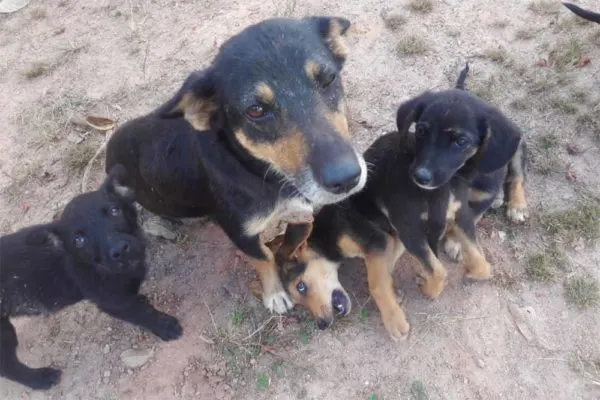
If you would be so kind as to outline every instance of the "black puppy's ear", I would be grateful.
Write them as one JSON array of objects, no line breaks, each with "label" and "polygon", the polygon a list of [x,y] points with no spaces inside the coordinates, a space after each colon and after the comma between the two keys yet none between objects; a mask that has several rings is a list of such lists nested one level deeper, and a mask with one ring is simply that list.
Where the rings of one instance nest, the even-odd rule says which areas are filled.
[{"label": "black puppy's ear", "polygon": [[351,23],[348,19],[340,17],[310,17],[308,19],[314,26],[319,34],[324,40],[332,54],[342,65],[348,54],[348,50],[343,38],[351,26]]},{"label": "black puppy's ear", "polygon": [[55,248],[59,249],[63,249],[63,240],[62,240],[58,223],[54,222],[46,225],[42,225],[30,231],[25,238],[25,244],[32,246],[43,246],[50,245]]},{"label": "black puppy's ear", "polygon": [[486,118],[483,117],[478,120],[478,128],[481,140],[480,148],[476,154],[479,172],[489,173],[497,170],[507,164],[514,155],[519,145],[521,138],[521,134],[518,128],[508,121],[502,125],[500,129],[494,129]]},{"label": "black puppy's ear", "polygon": [[133,202],[135,198],[135,191],[130,187],[126,185],[127,179],[127,172],[124,166],[120,164],[116,164],[110,170],[107,177],[104,182],[102,188],[108,195],[119,197],[128,202]]},{"label": "black puppy's ear", "polygon": [[215,98],[216,91],[215,86],[214,75],[210,69],[202,71],[194,71],[187,77],[181,87],[173,97],[155,111],[160,118],[169,118],[184,117],[196,130],[205,131],[210,128],[210,121],[211,117],[218,108]]},{"label": "black puppy's ear", "polygon": [[428,91],[418,96],[401,104],[396,113],[396,120],[398,132],[403,133],[407,133],[412,123],[419,120],[425,108],[430,101],[431,95]]}]

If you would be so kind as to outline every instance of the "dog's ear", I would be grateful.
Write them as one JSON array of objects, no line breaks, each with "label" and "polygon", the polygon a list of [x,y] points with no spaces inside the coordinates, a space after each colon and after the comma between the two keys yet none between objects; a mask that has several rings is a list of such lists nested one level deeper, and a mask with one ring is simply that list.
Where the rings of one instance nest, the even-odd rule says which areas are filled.
[{"label": "dog's ear", "polygon": [[422,94],[401,104],[398,109],[396,115],[396,121],[398,132],[403,133],[407,133],[412,123],[418,121],[431,98],[431,95],[428,91]]},{"label": "dog's ear", "polygon": [[275,255],[277,264],[281,266],[286,265],[286,262],[295,259],[300,258],[308,248],[307,242],[313,227],[312,223],[302,223],[300,224],[288,224],[284,235],[283,242]]},{"label": "dog's ear", "polygon": [[32,246],[44,246],[49,244],[53,247],[57,249],[63,249],[63,241],[61,235],[59,224],[58,222],[54,222],[44,225],[40,226],[28,232],[25,238],[25,244]]},{"label": "dog's ear", "polygon": [[478,128],[481,141],[480,147],[476,155],[478,168],[480,172],[487,173],[495,171],[507,164],[514,155],[519,145],[521,138],[521,134],[517,127],[510,124],[505,124],[504,129],[494,130],[487,118],[481,117],[478,122]]},{"label": "dog's ear", "polygon": [[128,202],[133,202],[135,199],[135,190],[127,185],[127,172],[124,166],[120,164],[115,164],[110,170],[102,186],[102,190],[110,196],[116,196]]},{"label": "dog's ear", "polygon": [[344,37],[351,25],[351,23],[348,19],[340,17],[326,17],[309,17],[308,19],[323,39],[332,54],[340,64],[342,66],[348,54],[348,50],[343,37]]},{"label": "dog's ear", "polygon": [[205,131],[210,128],[210,121],[212,116],[218,108],[215,97],[216,89],[214,74],[211,69],[201,71],[194,71],[187,77],[181,87],[174,96],[155,111],[160,118],[169,118],[184,117],[196,130]]}]

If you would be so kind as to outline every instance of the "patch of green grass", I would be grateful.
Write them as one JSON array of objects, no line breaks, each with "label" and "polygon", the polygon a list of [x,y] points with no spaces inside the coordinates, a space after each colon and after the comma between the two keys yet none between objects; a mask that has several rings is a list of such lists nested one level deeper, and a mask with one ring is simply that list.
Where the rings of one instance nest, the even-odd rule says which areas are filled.
[{"label": "patch of green grass", "polygon": [[558,14],[560,11],[561,6],[559,2],[551,0],[537,0],[531,2],[528,7],[529,10],[538,15],[543,16]]},{"label": "patch of green grass", "polygon": [[67,167],[72,170],[78,172],[83,170],[94,155],[97,149],[97,145],[96,145],[89,140],[87,140],[79,144],[73,144],[67,151],[65,155],[64,162]]},{"label": "patch of green grass", "polygon": [[387,29],[394,31],[398,30],[407,23],[407,18],[401,14],[395,11],[385,11],[381,13],[381,16]]},{"label": "patch of green grass", "polygon": [[410,0],[406,5],[408,9],[414,12],[423,14],[427,14],[433,11],[434,5],[434,1],[432,0]]},{"label": "patch of green grass", "polygon": [[597,280],[592,277],[575,277],[577,278],[572,278],[565,283],[565,297],[568,303],[583,309],[596,305],[600,299],[600,286]]},{"label": "patch of green grass", "polygon": [[239,326],[244,322],[245,318],[245,313],[242,311],[233,311],[229,316],[229,320],[232,326]]},{"label": "patch of green grass", "polygon": [[271,345],[275,344],[276,340],[275,337],[271,336],[268,336],[265,340],[265,344]]},{"label": "patch of green grass", "polygon": [[531,280],[548,283],[554,280],[556,271],[564,269],[567,263],[566,258],[563,252],[557,248],[556,244],[551,248],[546,249],[542,252],[531,254],[527,257],[525,267],[525,273]]},{"label": "patch of green grass", "polygon": [[425,40],[421,37],[413,34],[409,34],[402,36],[396,46],[396,52],[398,56],[407,56],[424,54],[429,50],[429,46]]},{"label": "patch of green grass", "polygon": [[570,99],[566,99],[562,97],[554,97],[549,100],[550,106],[554,109],[566,114],[572,115],[578,113],[578,108],[574,105]]},{"label": "patch of green grass", "polygon": [[54,68],[52,65],[45,62],[34,62],[22,72],[22,75],[28,79],[34,79],[41,76],[45,75],[52,71]]},{"label": "patch of green grass", "polygon": [[413,400],[429,400],[429,396],[422,382],[417,380],[412,382],[410,392],[411,396],[410,399]]},{"label": "patch of green grass", "polygon": [[277,375],[281,375],[282,371],[282,363],[280,362],[276,362],[271,365],[271,370]]},{"label": "patch of green grass", "polygon": [[577,38],[572,38],[567,41],[558,43],[550,55],[550,61],[552,66],[559,70],[563,70],[568,66],[577,64],[580,60],[584,52],[584,46]]},{"label": "patch of green grass", "polygon": [[499,47],[489,48],[485,51],[485,56],[489,59],[494,62],[503,64],[508,62],[509,58],[509,56],[507,50],[502,46],[497,46]]},{"label": "patch of green grass", "polygon": [[256,379],[256,385],[259,390],[268,390],[271,381],[269,376],[265,374],[259,374]]},{"label": "patch of green grass", "polygon": [[580,201],[570,209],[552,212],[540,216],[540,221],[545,230],[556,239],[565,242],[571,243],[580,238],[588,241],[600,238],[600,204],[595,199],[585,199]]},{"label": "patch of green grass", "polygon": [[368,317],[368,312],[367,310],[363,308],[358,313],[357,318],[360,323],[361,323],[365,322]]},{"label": "patch of green grass", "polygon": [[559,146],[560,143],[558,138],[555,134],[551,133],[537,137],[537,143],[540,149],[545,150],[549,150],[554,149]]},{"label": "patch of green grass", "polygon": [[378,400],[378,396],[377,394],[373,394],[369,396],[368,395],[367,400]]}]

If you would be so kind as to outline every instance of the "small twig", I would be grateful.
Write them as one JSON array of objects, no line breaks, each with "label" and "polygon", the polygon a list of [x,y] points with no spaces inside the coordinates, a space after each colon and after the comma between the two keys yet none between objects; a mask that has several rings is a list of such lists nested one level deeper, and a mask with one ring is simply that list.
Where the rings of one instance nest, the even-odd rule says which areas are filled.
[{"label": "small twig", "polygon": [[100,147],[98,148],[96,152],[87,164],[83,174],[81,185],[81,191],[82,193],[86,191],[87,183],[92,166],[99,154],[105,149],[109,139],[114,131],[114,130],[106,131],[104,140]]},{"label": "small twig", "polygon": [[241,340],[241,341],[245,341],[249,339],[266,327],[267,324],[274,319],[279,318],[278,316],[272,316],[268,319],[259,327],[253,332],[249,335]]},{"label": "small twig", "polygon": [[215,344],[215,341],[211,339],[207,338],[206,339],[203,335],[199,334],[199,338],[204,342],[208,344],[213,345]]},{"label": "small twig", "polygon": [[210,309],[210,308],[204,299],[203,298],[203,302],[208,311],[209,315],[210,315],[215,332],[215,334],[219,335],[218,334],[218,330],[217,325],[215,321],[214,317]]}]

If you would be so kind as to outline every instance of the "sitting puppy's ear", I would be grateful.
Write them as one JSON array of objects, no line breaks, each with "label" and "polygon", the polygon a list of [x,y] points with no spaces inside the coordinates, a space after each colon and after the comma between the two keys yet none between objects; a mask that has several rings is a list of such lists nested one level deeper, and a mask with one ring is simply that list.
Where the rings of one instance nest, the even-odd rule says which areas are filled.
[{"label": "sitting puppy's ear", "polygon": [[515,153],[519,145],[521,138],[521,134],[518,127],[508,121],[503,122],[498,129],[494,129],[485,117],[481,117],[478,122],[478,128],[481,140],[480,148],[476,154],[479,172],[489,173],[497,170],[509,162]]},{"label": "sitting puppy's ear", "polygon": [[119,197],[128,202],[133,202],[135,199],[135,191],[130,187],[126,185],[127,179],[127,172],[124,166],[120,164],[116,164],[111,169],[101,188],[109,195]]},{"label": "sitting puppy's ear", "polygon": [[352,24],[348,19],[340,17],[311,17],[306,19],[311,22],[314,26],[327,45],[330,51],[341,67],[346,59],[348,54],[348,50],[343,38]]},{"label": "sitting puppy's ear", "polygon": [[45,246],[50,245],[57,249],[63,249],[63,241],[61,238],[61,236],[58,223],[55,222],[41,226],[29,232],[25,238],[25,244],[32,246]]},{"label": "sitting puppy's ear", "polygon": [[405,134],[409,131],[410,126],[415,122],[419,120],[424,110],[429,103],[431,98],[431,94],[428,91],[418,96],[401,104],[397,111],[396,120],[398,132]]},{"label": "sitting puppy's ear", "polygon": [[313,227],[312,223],[304,223],[300,224],[289,224],[284,235],[283,242],[279,248],[275,256],[278,265],[285,265],[287,261],[294,259],[302,258],[302,255],[308,247],[307,241]]},{"label": "sitting puppy's ear", "polygon": [[187,77],[178,92],[169,100],[155,111],[160,118],[171,118],[184,117],[196,130],[203,131],[210,129],[210,121],[213,114],[217,111],[218,107],[215,98],[215,84],[212,69],[202,71],[194,71]]}]

